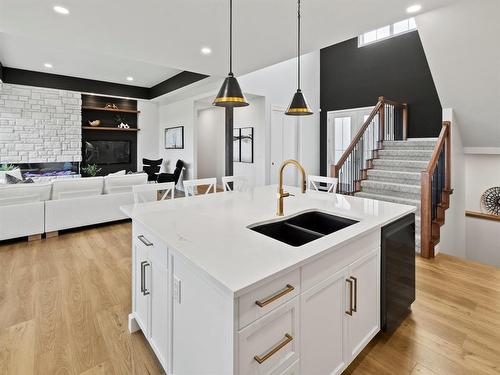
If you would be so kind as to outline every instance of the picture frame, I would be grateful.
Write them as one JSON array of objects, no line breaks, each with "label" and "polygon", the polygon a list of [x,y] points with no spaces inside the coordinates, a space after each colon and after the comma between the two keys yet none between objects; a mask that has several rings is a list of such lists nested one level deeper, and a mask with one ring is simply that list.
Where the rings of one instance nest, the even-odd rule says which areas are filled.
[{"label": "picture frame", "polygon": [[246,127],[244,128],[235,128],[233,131],[233,162],[250,163],[254,162],[254,127]]},{"label": "picture frame", "polygon": [[165,128],[164,139],[165,149],[184,149],[184,126],[179,126],[175,127]]}]

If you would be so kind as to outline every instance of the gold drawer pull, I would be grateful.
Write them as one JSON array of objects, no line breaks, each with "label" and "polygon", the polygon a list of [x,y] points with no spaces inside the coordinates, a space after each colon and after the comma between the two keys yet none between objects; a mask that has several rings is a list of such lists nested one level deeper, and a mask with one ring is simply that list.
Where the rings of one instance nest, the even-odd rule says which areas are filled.
[{"label": "gold drawer pull", "polygon": [[346,310],[345,313],[351,316],[354,314],[352,314],[353,312],[353,281],[350,279],[346,279],[346,281],[349,285],[349,310]]},{"label": "gold drawer pull", "polygon": [[281,349],[293,340],[293,337],[287,333],[286,332],[284,339],[277,345],[272,349],[262,356],[256,355],[255,354],[254,358],[260,365]]},{"label": "gold drawer pull", "polygon": [[292,285],[288,284],[287,284],[285,288],[277,292],[271,296],[263,300],[258,300],[254,302],[261,308],[273,302],[287,294],[291,292],[295,289]]}]

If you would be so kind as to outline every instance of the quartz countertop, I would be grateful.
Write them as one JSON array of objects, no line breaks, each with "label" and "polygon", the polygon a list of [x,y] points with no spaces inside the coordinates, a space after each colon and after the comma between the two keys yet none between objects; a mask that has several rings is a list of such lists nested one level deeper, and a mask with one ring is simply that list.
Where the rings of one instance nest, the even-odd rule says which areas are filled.
[{"label": "quartz countertop", "polygon": [[[236,296],[243,294],[252,285],[280,273],[294,269],[321,255],[331,252],[387,224],[415,211],[416,207],[343,195],[314,192],[301,193],[298,188],[286,187],[285,190],[296,195],[284,198],[284,217],[276,217],[277,195],[277,185],[254,188],[246,192],[227,192],[125,206],[120,207],[125,214],[143,225],[169,247],[174,249],[229,292]],[[316,210],[360,221],[355,224],[298,247],[291,246],[251,230],[248,226],[285,218],[307,210]]]}]

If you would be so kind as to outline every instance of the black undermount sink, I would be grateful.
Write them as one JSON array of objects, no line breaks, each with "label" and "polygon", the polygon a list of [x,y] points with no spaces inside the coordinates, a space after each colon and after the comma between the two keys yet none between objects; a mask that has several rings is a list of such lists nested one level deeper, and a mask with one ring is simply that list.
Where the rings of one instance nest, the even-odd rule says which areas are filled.
[{"label": "black undermount sink", "polygon": [[358,221],[324,213],[319,211],[309,211],[286,219],[256,226],[248,228],[252,230],[265,235],[292,246],[297,247],[305,244],[359,222]]}]

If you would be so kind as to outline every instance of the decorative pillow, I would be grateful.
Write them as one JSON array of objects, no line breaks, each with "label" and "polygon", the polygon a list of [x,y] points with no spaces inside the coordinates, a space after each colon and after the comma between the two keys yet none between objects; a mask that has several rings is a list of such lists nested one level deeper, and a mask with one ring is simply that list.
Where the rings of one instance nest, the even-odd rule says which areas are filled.
[{"label": "decorative pillow", "polygon": [[22,179],[20,179],[10,174],[6,174],[5,176],[5,180],[7,184],[13,184],[22,183]]}]

